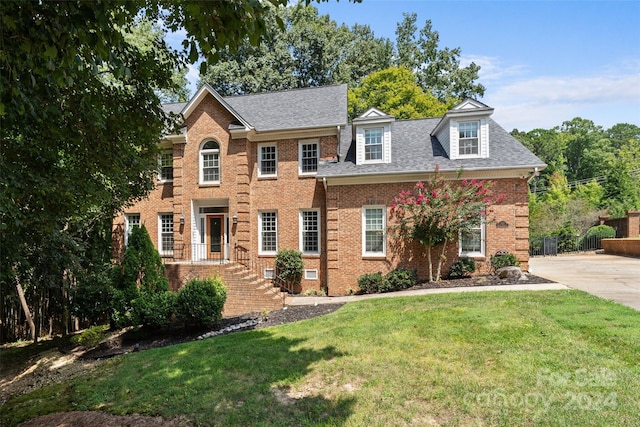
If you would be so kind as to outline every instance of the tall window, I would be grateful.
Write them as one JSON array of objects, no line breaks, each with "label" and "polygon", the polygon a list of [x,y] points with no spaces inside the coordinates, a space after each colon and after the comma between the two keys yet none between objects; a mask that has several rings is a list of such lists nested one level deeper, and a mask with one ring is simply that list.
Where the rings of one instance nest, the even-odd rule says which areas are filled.
[{"label": "tall window", "polygon": [[300,213],[300,250],[305,254],[320,254],[320,210],[302,210]]},{"label": "tall window", "polygon": [[200,167],[201,165],[200,182],[203,184],[216,184],[220,182],[220,149],[219,144],[215,141],[207,141],[202,147],[200,151]]},{"label": "tall window", "polygon": [[460,234],[459,251],[460,255],[467,256],[484,256],[484,240],[485,226],[483,220],[479,219],[475,225],[468,231]]},{"label": "tall window", "polygon": [[173,213],[164,213],[159,215],[159,233],[160,231],[159,240],[159,251],[161,255],[172,255],[174,247],[174,236],[173,232],[174,230]]},{"label": "tall window", "polygon": [[318,142],[300,142],[299,147],[299,174],[314,174],[317,172],[318,160]]},{"label": "tall window", "polygon": [[125,217],[125,235],[124,233],[125,246],[128,246],[129,237],[131,234],[134,227],[140,227],[140,214],[127,214]]},{"label": "tall window", "polygon": [[158,181],[168,181],[173,180],[173,154],[171,150],[167,151],[164,151],[158,154]]},{"label": "tall window", "polygon": [[278,248],[277,241],[277,211],[266,211],[259,214],[259,252],[262,254],[275,254]]},{"label": "tall window", "polygon": [[472,122],[465,122],[459,123],[459,155],[479,155],[478,121],[474,121]]},{"label": "tall window", "polygon": [[383,159],[383,128],[373,128],[364,130],[365,140],[365,161],[377,161]]},{"label": "tall window", "polygon": [[386,224],[386,208],[383,206],[368,206],[363,208],[362,218],[363,226],[363,256],[384,256],[386,251],[386,246],[385,242],[386,236],[385,230]]},{"label": "tall window", "polygon": [[262,177],[268,177],[277,176],[277,149],[276,145],[259,145],[259,156],[258,175]]}]

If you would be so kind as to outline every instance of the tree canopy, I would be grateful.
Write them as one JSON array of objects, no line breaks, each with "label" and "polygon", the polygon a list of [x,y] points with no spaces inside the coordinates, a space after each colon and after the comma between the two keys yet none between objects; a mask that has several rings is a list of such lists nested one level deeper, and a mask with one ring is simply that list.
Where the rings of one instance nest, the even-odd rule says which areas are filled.
[{"label": "tree canopy", "polygon": [[[222,49],[235,49],[246,41],[255,43],[266,36],[266,15],[270,5],[286,5],[286,0],[191,1],[155,0],[0,2],[0,121],[0,206],[2,313],[2,338],[15,332],[17,325],[7,323],[7,313],[13,312],[16,288],[21,288],[38,316],[59,305],[50,303],[54,290],[61,299],[82,268],[92,268],[109,260],[108,247],[111,218],[119,209],[146,195],[154,183],[156,144],[162,134],[176,124],[175,117],[166,116],[160,105],[160,97],[180,90],[180,80],[174,73],[188,62],[195,62],[204,56],[214,61]],[[185,34],[181,52],[170,49],[162,38],[163,32],[182,30]],[[90,244],[99,244],[103,250],[92,250]],[[144,30],[145,20],[152,26],[152,31]]]}]

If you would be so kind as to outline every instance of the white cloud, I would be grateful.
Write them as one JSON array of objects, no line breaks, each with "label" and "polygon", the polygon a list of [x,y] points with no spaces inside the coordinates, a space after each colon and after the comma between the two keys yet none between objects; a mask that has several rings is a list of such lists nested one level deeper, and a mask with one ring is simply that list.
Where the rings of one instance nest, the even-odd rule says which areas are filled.
[{"label": "white cloud", "polygon": [[506,65],[497,58],[488,56],[474,55],[462,56],[460,59],[460,65],[465,67],[472,63],[472,62],[481,67],[479,73],[479,80],[481,83],[486,82],[498,81],[503,79],[525,74],[527,71],[527,66],[518,64]]}]

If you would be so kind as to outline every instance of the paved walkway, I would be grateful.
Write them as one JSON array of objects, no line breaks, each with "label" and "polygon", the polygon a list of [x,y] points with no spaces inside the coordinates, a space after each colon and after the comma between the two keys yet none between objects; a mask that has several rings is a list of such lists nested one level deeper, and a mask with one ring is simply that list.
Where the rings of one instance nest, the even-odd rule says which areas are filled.
[{"label": "paved walkway", "polygon": [[612,300],[640,311],[640,259],[620,256],[590,253],[547,257],[535,257],[530,260],[530,273],[566,285],[571,288],[579,289],[602,298]]},{"label": "paved walkway", "polygon": [[375,298],[382,298],[434,294],[471,292],[494,291],[543,290],[550,290],[569,289],[565,285],[557,283],[548,283],[544,284],[505,285],[497,286],[487,286],[467,287],[447,288],[429,289],[409,290],[386,293],[349,296],[327,297],[305,297],[299,296],[287,298],[287,305],[295,306],[296,305],[311,305],[337,303],[343,303]]}]

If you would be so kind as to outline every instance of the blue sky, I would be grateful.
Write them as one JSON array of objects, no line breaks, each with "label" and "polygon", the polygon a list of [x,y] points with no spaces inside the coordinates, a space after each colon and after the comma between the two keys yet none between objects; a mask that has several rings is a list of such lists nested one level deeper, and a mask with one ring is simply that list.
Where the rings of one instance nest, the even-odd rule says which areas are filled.
[{"label": "blue sky", "polygon": [[[352,25],[356,23],[369,25],[377,37],[385,37],[395,40],[396,24],[403,19],[403,12],[416,12],[419,30],[428,18],[440,36],[440,47],[461,48],[461,61],[464,66],[472,61],[481,66],[479,82],[486,87],[485,96],[479,100],[495,109],[493,118],[507,130],[517,129],[527,131],[537,128],[549,129],[575,117],[592,120],[595,124],[608,128],[617,123],[632,123],[640,126],[640,1],[488,1],[364,0],[360,3],[331,0],[323,3],[312,3],[323,14],[327,14],[339,24]],[[198,78],[193,73],[189,75],[194,85]]]}]

